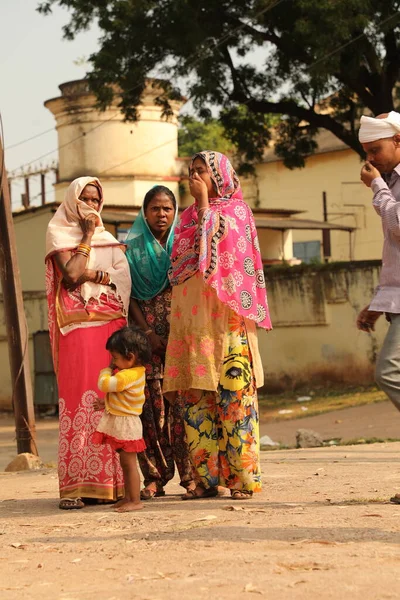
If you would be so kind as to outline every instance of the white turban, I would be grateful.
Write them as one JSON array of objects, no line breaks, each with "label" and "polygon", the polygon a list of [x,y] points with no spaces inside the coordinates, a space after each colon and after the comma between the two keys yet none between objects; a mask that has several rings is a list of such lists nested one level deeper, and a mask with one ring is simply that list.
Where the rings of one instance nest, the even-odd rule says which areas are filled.
[{"label": "white turban", "polygon": [[384,138],[390,138],[397,134],[400,134],[400,113],[393,111],[391,111],[386,118],[375,118],[366,116],[362,116],[360,121],[359,140],[362,143],[372,142]]}]

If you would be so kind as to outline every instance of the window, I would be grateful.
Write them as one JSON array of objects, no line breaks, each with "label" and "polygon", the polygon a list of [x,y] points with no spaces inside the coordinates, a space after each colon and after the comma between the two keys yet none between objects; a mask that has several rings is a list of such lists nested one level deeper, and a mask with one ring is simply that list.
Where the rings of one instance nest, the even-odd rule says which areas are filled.
[{"label": "window", "polygon": [[117,229],[117,240],[121,242],[124,242],[127,236],[129,231],[128,229],[118,228]]},{"label": "window", "polygon": [[293,242],[293,255],[300,260],[305,263],[317,262],[321,260],[321,241],[308,241],[304,242]]}]

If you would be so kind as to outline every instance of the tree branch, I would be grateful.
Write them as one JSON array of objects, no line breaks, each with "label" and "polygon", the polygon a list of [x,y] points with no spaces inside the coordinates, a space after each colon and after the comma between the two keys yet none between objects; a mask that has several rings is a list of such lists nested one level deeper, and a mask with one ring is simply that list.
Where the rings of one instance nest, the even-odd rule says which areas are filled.
[{"label": "tree branch", "polygon": [[[225,45],[220,49],[230,70],[232,78],[233,88],[233,93],[236,93],[240,95],[243,93],[243,88],[242,83],[237,73],[237,71],[233,63],[233,61],[227,45]],[[247,93],[249,91],[246,89]]]},{"label": "tree branch", "polygon": [[384,36],[384,41],[386,52],[386,56],[384,62],[384,69],[388,86],[392,89],[399,77],[400,63],[400,53],[397,44],[396,36],[393,29],[386,32]]},{"label": "tree branch", "polygon": [[285,114],[308,122],[313,128],[323,128],[328,130],[362,157],[364,157],[364,153],[361,145],[351,132],[342,125],[327,114],[321,114],[317,113],[313,110],[302,107],[292,100],[283,100],[276,102],[270,102],[266,100],[257,100],[253,98],[247,98],[242,94],[234,92],[231,95],[231,99],[236,102],[247,105],[250,110],[262,114]]},{"label": "tree branch", "polygon": [[269,30],[261,31],[246,23],[243,23],[240,19],[236,19],[230,16],[227,16],[227,22],[235,29],[237,28],[251,36],[255,40],[260,39],[263,41],[269,42],[275,46],[283,54],[296,54],[297,58],[307,65],[311,64],[313,60],[304,50],[304,47],[298,47],[294,48],[292,44],[285,43],[283,39],[275,33]]}]

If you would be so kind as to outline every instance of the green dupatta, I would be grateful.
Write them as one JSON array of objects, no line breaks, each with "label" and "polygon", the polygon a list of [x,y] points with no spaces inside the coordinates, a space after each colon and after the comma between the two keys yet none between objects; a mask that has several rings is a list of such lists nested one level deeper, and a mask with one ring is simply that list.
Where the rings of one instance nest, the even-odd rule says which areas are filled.
[{"label": "green dupatta", "polygon": [[176,210],[175,217],[170,229],[165,247],[162,246],[156,239],[150,229],[145,218],[143,207],[132,226],[126,240],[127,248],[126,255],[130,268],[132,283],[132,287],[131,296],[136,299],[143,300],[147,300],[151,299],[168,287],[169,283],[168,272],[171,264],[170,259],[178,211]]}]

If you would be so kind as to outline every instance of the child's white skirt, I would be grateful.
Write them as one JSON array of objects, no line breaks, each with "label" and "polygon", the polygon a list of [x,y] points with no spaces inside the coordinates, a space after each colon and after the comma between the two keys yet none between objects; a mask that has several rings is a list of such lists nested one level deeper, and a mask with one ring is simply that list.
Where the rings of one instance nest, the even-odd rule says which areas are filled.
[{"label": "child's white skirt", "polygon": [[146,448],[143,436],[143,431],[140,417],[136,415],[118,416],[104,412],[99,423],[96,431],[93,435],[93,443],[98,444],[109,444],[115,451],[122,450],[129,452],[143,452]]}]

